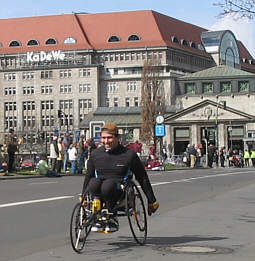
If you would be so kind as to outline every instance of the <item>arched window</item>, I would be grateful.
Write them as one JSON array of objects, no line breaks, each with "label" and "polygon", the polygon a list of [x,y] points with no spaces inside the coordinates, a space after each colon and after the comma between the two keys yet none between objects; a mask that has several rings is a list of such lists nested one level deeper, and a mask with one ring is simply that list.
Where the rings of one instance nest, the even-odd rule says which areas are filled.
[{"label": "arched window", "polygon": [[10,42],[9,47],[17,47],[21,46],[21,43],[19,41],[15,40],[14,40]]},{"label": "arched window", "polygon": [[37,40],[33,39],[31,40],[29,40],[27,44],[27,46],[32,46],[39,45],[39,42]]},{"label": "arched window", "polygon": [[186,40],[184,39],[182,39],[181,42],[181,44],[187,46],[188,44]]},{"label": "arched window", "polygon": [[177,43],[179,43],[179,41],[177,37],[175,36],[171,36],[171,38],[172,42]]},{"label": "arched window", "polygon": [[57,43],[57,42],[54,38],[50,38],[46,40],[45,44],[48,45],[56,45]]},{"label": "arched window", "polygon": [[120,38],[118,36],[114,35],[110,37],[109,36],[108,42],[119,42],[120,40]]},{"label": "arched window", "polygon": [[128,41],[139,41],[141,38],[137,35],[131,35],[128,37]]},{"label": "arched window", "polygon": [[64,44],[75,44],[76,43],[76,39],[72,37],[68,37],[64,40]]}]

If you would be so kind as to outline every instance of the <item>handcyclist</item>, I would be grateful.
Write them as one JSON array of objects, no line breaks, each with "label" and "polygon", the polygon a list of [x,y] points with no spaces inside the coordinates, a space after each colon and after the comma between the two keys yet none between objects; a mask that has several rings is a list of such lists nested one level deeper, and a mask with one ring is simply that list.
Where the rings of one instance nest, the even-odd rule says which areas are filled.
[{"label": "handcyclist", "polygon": [[121,195],[122,191],[120,185],[130,171],[134,174],[142,189],[146,196],[148,203],[148,215],[150,215],[158,209],[159,205],[154,195],[150,181],[142,163],[136,153],[132,150],[127,148],[120,144],[120,137],[118,132],[118,128],[115,123],[109,122],[101,128],[101,141],[103,145],[93,151],[87,165],[87,171],[83,186],[83,193],[87,188],[94,198],[96,196],[100,197],[106,204],[109,214],[109,220],[103,223],[99,221],[93,225],[91,231],[100,232],[98,231],[113,232],[118,231],[118,223],[117,214],[114,210],[115,205]]}]

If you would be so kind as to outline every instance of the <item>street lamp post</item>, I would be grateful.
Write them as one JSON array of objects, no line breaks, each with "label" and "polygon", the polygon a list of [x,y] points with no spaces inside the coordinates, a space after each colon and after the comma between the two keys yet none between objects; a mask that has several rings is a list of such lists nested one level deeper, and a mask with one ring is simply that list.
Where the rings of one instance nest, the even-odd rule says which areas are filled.
[{"label": "street lamp post", "polygon": [[226,101],[218,101],[217,103],[216,110],[216,114],[215,118],[216,122],[214,123],[216,123],[215,140],[215,146],[218,152],[218,163],[220,163],[220,156],[219,141],[219,136],[218,123],[218,119],[219,113],[218,115],[219,106],[221,106],[224,110],[226,107]]},{"label": "street lamp post", "polygon": [[232,126],[229,126],[228,129],[230,136],[230,148],[232,151],[232,129],[233,131]]}]

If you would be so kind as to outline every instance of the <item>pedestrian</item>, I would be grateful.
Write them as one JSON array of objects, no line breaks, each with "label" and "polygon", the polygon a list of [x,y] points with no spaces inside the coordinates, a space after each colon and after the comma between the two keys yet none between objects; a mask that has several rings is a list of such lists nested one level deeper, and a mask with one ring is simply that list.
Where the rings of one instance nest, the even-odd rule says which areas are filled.
[{"label": "pedestrian", "polygon": [[63,167],[63,171],[66,172],[67,172],[67,167],[69,158],[68,157],[68,150],[71,143],[70,138],[70,137],[69,133],[65,133],[62,143],[64,151]]},{"label": "pedestrian", "polygon": [[40,175],[45,175],[50,177],[51,176],[56,176],[54,177],[60,176],[59,174],[52,170],[50,168],[47,162],[47,156],[46,154],[42,154],[41,159],[37,164],[37,165],[39,172]]},{"label": "pedestrian", "polygon": [[191,144],[188,148],[188,153],[190,156],[190,167],[193,168],[195,167],[196,157],[197,152],[196,151],[194,143],[192,146]]},{"label": "pedestrian", "polygon": [[78,170],[77,165],[78,154],[76,146],[77,146],[77,143],[75,142],[72,144],[71,144],[68,150],[68,153],[69,159],[71,162],[71,174],[77,174]]},{"label": "pedestrian", "polygon": [[153,160],[152,161],[157,159],[156,154],[156,149],[154,144],[152,144],[149,149],[149,159]]},{"label": "pedestrian", "polygon": [[249,167],[250,153],[247,148],[246,150],[245,148],[244,155],[244,159],[246,168],[247,167]]},{"label": "pedestrian", "polygon": [[57,142],[58,150],[57,165],[57,173],[61,174],[62,167],[64,156],[64,149],[62,143],[62,139],[60,138],[58,138],[58,144]]},{"label": "pedestrian", "polygon": [[223,147],[225,146],[221,147],[219,152],[220,160],[221,167],[225,167],[225,156],[226,152],[225,151],[225,147]]},{"label": "pedestrian", "polygon": [[255,149],[252,149],[251,151],[251,155],[250,155],[252,163],[252,166],[255,167]]},{"label": "pedestrian", "polygon": [[57,136],[53,136],[53,139],[50,145],[50,153],[51,165],[51,169],[52,171],[56,171],[57,162],[58,152],[59,154],[58,149],[57,141],[58,137]]},{"label": "pedestrian", "polygon": [[15,137],[14,134],[14,129],[10,129],[8,135],[6,142],[7,151],[8,155],[8,171],[9,173],[13,171],[14,170],[15,154],[18,150],[17,142]]},{"label": "pedestrian", "polygon": [[208,148],[208,165],[211,169],[213,166],[213,162],[215,155],[216,149],[214,145],[212,144],[210,144]]},{"label": "pedestrian", "polygon": [[80,139],[78,143],[78,157],[77,155],[78,161],[78,173],[81,174],[82,174],[83,169],[85,165],[86,149],[85,144],[85,140],[83,139],[85,139],[84,135],[81,135]]},{"label": "pedestrian", "polygon": [[202,158],[201,144],[195,147],[196,151],[196,160],[195,165],[197,168],[201,167],[201,156]]}]

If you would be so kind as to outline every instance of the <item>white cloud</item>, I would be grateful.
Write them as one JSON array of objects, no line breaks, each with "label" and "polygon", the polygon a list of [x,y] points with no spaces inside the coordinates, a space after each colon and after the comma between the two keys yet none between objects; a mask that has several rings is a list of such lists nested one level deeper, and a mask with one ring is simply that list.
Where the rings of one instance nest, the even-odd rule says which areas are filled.
[{"label": "white cloud", "polygon": [[255,47],[254,43],[255,35],[255,25],[254,21],[251,21],[247,19],[242,18],[238,19],[236,19],[232,16],[227,16],[219,20],[213,25],[208,29],[212,30],[216,30],[214,31],[223,30],[231,30],[234,34],[237,40],[243,41],[242,42],[253,57],[255,58]]}]

